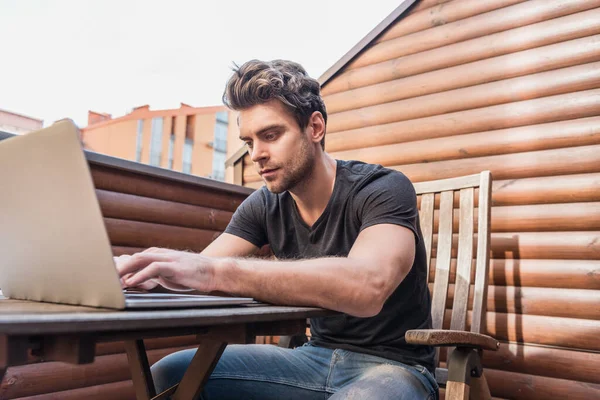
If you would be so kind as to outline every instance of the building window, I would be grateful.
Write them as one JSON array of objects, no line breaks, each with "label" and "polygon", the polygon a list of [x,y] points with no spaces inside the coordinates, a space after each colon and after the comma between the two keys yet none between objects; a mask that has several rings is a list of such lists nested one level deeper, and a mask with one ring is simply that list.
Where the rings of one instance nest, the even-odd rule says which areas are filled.
[{"label": "building window", "polygon": [[161,157],[162,153],[162,144],[163,122],[163,117],[152,118],[151,140],[150,151],[150,165],[156,166],[160,166]]},{"label": "building window", "polygon": [[136,162],[141,162],[142,149],[143,139],[143,125],[144,121],[142,120],[138,120],[137,127],[137,132],[136,153]]},{"label": "building window", "polygon": [[193,147],[193,140],[188,138],[186,138],[184,143],[183,156],[183,168],[182,172],[184,173],[191,174],[192,161]]},{"label": "building window", "polygon": [[213,168],[212,177],[217,180],[224,181],[225,179],[225,169],[226,153],[222,152],[214,151],[213,156]]},{"label": "building window", "polygon": [[213,147],[213,154],[212,177],[215,179],[223,181],[225,178],[225,165],[227,145],[228,117],[227,111],[223,111],[216,114],[216,120]]},{"label": "building window", "polygon": [[217,112],[216,117],[217,121],[222,122],[227,125],[228,123],[228,111],[219,111],[221,112]]},{"label": "building window", "polygon": [[176,117],[174,116],[172,117],[171,130],[169,143],[168,154],[168,168],[172,170],[173,169],[174,161],[174,151],[175,135]]},{"label": "building window", "polygon": [[173,160],[174,154],[174,149],[175,135],[171,134],[170,136],[168,152],[168,168],[172,170],[173,169],[174,159]]}]

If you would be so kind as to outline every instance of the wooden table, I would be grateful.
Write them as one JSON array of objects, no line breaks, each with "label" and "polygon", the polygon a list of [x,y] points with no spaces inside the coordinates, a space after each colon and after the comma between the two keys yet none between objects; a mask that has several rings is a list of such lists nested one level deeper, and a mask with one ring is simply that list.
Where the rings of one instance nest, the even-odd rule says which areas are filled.
[{"label": "wooden table", "polygon": [[[256,335],[287,335],[304,332],[307,318],[334,315],[331,311],[306,307],[291,307],[256,304],[237,306],[167,310],[121,311],[7,299],[0,296],[0,382],[8,366],[22,365],[31,362],[30,352],[36,358],[46,361],[60,361],[77,364],[91,363],[94,359],[96,342],[124,341],[137,400],[162,399],[172,394],[173,399],[197,399],[205,383],[228,343],[250,343]],[[198,350],[180,384],[156,396],[150,372],[143,339],[196,334],[199,345]]]}]

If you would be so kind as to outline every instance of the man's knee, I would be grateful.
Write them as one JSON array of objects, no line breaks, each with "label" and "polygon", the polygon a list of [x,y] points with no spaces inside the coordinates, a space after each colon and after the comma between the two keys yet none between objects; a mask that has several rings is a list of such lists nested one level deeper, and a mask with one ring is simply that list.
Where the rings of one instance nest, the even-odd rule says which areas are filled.
[{"label": "man's knee", "polygon": [[423,380],[417,377],[418,371],[410,371],[402,367],[391,365],[382,365],[368,369],[359,379],[344,387],[329,399],[336,400],[367,399],[372,398],[383,399],[412,400],[416,399],[423,400],[433,399],[432,390]]},{"label": "man's knee", "polygon": [[197,349],[189,349],[170,354],[157,362],[151,367],[151,371],[154,383],[157,393],[160,393],[176,384],[180,382]]}]

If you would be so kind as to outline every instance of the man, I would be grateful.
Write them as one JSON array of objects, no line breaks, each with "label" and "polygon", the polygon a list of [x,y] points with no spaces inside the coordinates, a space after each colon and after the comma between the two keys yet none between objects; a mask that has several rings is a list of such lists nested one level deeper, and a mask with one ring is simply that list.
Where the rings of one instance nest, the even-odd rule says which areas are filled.
[{"label": "man", "polygon": [[[421,236],[415,192],[409,180],[401,173],[365,163],[335,160],[324,151],[327,114],[317,81],[309,77],[299,64],[280,60],[269,62],[252,60],[237,68],[228,83],[223,98],[225,105],[239,112],[240,137],[247,145],[251,159],[266,185],[250,195],[237,210],[225,232],[200,254],[162,249],[151,249],[117,261],[125,286],[140,286],[148,289],[159,284],[174,290],[193,288],[203,292],[220,291],[276,304],[316,306],[343,312],[340,316],[311,319],[311,342],[294,350],[262,345],[228,346],[203,391],[202,399],[334,399],[353,398],[376,399],[437,399],[437,386],[431,374],[434,353],[432,347],[407,345],[404,338],[405,330],[431,328],[429,292],[427,288],[425,251]],[[152,371],[158,391],[178,383],[194,354],[193,349],[168,356],[153,366]],[[268,243],[277,261],[246,258]]]}]

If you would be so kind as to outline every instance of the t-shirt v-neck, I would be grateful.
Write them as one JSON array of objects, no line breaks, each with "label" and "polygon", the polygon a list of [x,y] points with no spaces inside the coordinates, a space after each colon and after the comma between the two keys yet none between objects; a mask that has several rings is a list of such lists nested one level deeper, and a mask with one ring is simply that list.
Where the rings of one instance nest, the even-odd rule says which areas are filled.
[{"label": "t-shirt v-neck", "polygon": [[334,179],[334,184],[332,192],[328,202],[326,206],[321,214],[313,224],[312,227],[308,225],[301,216],[296,203],[294,199],[290,195],[290,199],[292,203],[292,213],[293,217],[298,224],[307,230],[308,233],[310,234],[317,230],[322,221],[326,220],[331,211],[331,209],[337,198],[339,190],[338,180],[340,171],[340,161],[336,159],[336,171]]}]

